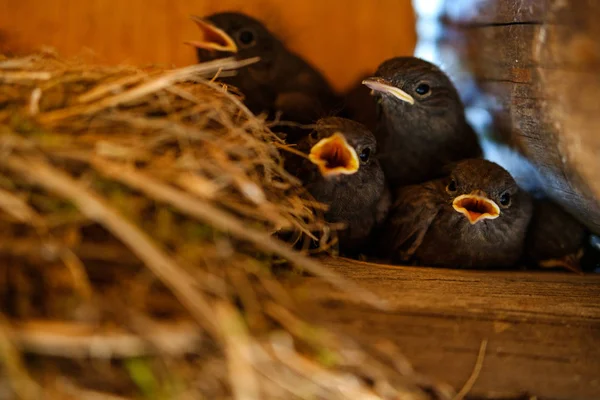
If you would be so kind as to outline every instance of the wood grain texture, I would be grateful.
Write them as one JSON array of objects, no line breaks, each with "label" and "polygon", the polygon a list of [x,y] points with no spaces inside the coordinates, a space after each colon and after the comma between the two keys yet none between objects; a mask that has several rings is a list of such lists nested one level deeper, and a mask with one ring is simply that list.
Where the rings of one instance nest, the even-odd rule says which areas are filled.
[{"label": "wood grain texture", "polygon": [[446,2],[444,21],[448,39],[442,40],[440,44],[453,59],[463,59],[462,64],[453,66],[457,73],[471,75],[478,92],[471,97],[485,106],[493,116],[495,130],[501,140],[510,144],[533,162],[541,174],[543,186],[550,196],[566,208],[596,233],[600,233],[600,137],[600,103],[598,99],[600,88],[600,27],[596,22],[600,16],[600,3],[592,0],[575,1],[563,0],[462,0]]},{"label": "wood grain texture", "polygon": [[353,303],[352,296],[338,293],[310,278],[295,287],[295,292],[320,301],[321,308],[310,311],[314,317],[331,327],[351,333],[359,340],[369,343],[391,339],[418,371],[460,388],[471,374],[481,342],[485,339],[489,341],[482,371],[470,394],[471,398],[510,399],[527,395],[545,399],[599,399],[600,392],[600,275],[581,276],[563,273],[470,271],[376,265],[341,259],[323,260],[329,267],[373,291],[391,304],[393,311],[381,312]]},{"label": "wood grain texture", "polygon": [[554,0],[513,0],[509,1],[487,0],[456,0],[444,2],[443,9],[444,14],[451,20],[455,22],[460,22],[465,25],[486,25],[513,24],[539,22],[543,20],[550,4]]},{"label": "wood grain texture", "polygon": [[182,43],[186,40],[198,38],[197,28],[188,18],[190,14],[205,15],[224,10],[239,10],[262,19],[295,50],[302,54],[327,75],[338,89],[348,86],[361,76],[374,70],[381,61],[392,56],[412,54],[415,42],[414,17],[410,0],[382,0],[367,2],[361,0],[335,1],[306,0],[294,2],[283,0],[223,0],[218,2],[207,0],[127,0],[46,0],[0,0],[0,51],[29,52],[45,45],[54,47],[63,55],[80,55],[85,48],[96,54],[98,62],[137,64],[154,63],[184,65],[196,62],[194,51]]}]

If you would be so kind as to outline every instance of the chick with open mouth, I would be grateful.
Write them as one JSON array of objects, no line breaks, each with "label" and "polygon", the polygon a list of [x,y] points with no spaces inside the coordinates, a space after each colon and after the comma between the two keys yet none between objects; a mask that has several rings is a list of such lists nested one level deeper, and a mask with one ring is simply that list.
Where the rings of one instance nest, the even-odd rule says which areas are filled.
[{"label": "chick with open mouth", "polygon": [[265,113],[272,117],[281,112],[281,120],[310,124],[315,123],[318,118],[330,114],[341,106],[341,100],[335,93],[323,75],[305,60],[286,46],[265,24],[245,14],[236,12],[224,12],[202,17],[191,17],[201,33],[197,40],[190,40],[185,43],[195,48],[200,62],[210,61],[227,57],[234,57],[241,60],[259,57],[258,62],[238,70],[231,76],[219,76],[218,80],[239,90],[243,95],[246,106],[255,114]]},{"label": "chick with open mouth", "polygon": [[366,250],[372,231],[383,223],[390,205],[390,195],[382,169],[377,158],[377,143],[372,133],[362,125],[350,120],[334,117],[328,117],[318,121],[314,132],[298,144],[298,149],[309,155],[298,164],[288,169],[302,180],[305,186],[315,199],[328,207],[325,217],[328,222],[344,224],[345,228],[338,232],[339,246],[340,251],[345,254],[356,254]]},{"label": "chick with open mouth", "polygon": [[395,262],[414,262],[430,266],[464,268],[498,268],[514,266],[521,257],[527,229],[532,213],[532,202],[530,196],[519,188],[510,174],[497,164],[481,159],[468,159],[447,167],[447,176],[418,185],[407,186],[398,190],[384,233],[382,252]]}]

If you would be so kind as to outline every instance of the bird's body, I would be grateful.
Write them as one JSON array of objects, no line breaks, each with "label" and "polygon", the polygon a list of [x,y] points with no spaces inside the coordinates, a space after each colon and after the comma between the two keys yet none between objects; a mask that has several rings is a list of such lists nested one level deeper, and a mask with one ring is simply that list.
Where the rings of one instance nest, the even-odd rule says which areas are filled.
[{"label": "bird's body", "polygon": [[580,272],[580,260],[583,255],[583,251],[586,234],[586,230],[583,225],[559,206],[548,199],[535,199],[533,215],[528,229],[525,252],[525,261],[547,268],[557,267]]},{"label": "bird's body", "polygon": [[[346,228],[338,233],[341,250],[346,253],[353,253],[361,250],[368,241],[372,231],[383,223],[389,209],[391,199],[384,175],[376,156],[377,146],[374,136],[362,125],[344,118],[330,117],[319,120],[314,133],[302,140],[298,146],[299,150],[310,154],[310,160],[304,159],[291,171],[298,176],[315,199],[329,207],[324,216],[328,222],[345,224]],[[356,169],[353,167],[340,173],[333,170],[334,163],[327,159],[341,155],[344,140],[353,149],[357,159]],[[351,155],[342,164],[348,166],[353,163],[350,159],[356,157]],[[332,150],[334,144],[339,150]],[[331,147],[325,149],[323,145]]]},{"label": "bird's body", "polygon": [[437,176],[443,166],[449,163],[468,158],[478,157],[482,155],[476,134],[466,120],[464,107],[454,86],[448,77],[435,65],[415,57],[398,57],[382,63],[373,78],[366,79],[363,83],[372,89],[377,101],[378,115],[377,127],[375,131],[382,155],[381,162],[391,187],[424,182]]},{"label": "bird's body", "polygon": [[[251,111],[257,114],[266,112],[272,117],[281,112],[281,119],[302,123],[314,123],[318,118],[331,115],[341,107],[341,101],[330,86],[324,76],[306,61],[293,52],[258,20],[240,13],[228,12],[211,15],[202,19],[194,19],[205,34],[205,41],[189,42],[197,48],[197,54],[200,61],[207,61],[232,56],[242,60],[259,56],[261,61],[238,70],[235,76],[219,78],[222,82],[238,88],[244,96],[244,101]],[[228,46],[215,46],[214,42],[220,42]],[[206,36],[210,39],[207,45]]]},{"label": "bird's body", "polygon": [[510,174],[497,164],[481,159],[469,159],[454,164],[446,177],[415,185],[405,186],[398,190],[384,231],[382,243],[384,255],[396,262],[416,262],[423,265],[444,267],[473,268],[509,267],[514,265],[521,256],[527,227],[531,216],[531,200],[528,194],[519,189]]}]

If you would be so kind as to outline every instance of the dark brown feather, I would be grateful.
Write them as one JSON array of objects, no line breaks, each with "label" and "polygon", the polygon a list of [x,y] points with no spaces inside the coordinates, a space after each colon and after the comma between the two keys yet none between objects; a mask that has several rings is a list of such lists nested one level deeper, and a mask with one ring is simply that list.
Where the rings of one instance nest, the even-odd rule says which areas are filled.
[{"label": "dark brown feather", "polygon": [[554,266],[576,271],[580,270],[580,260],[582,255],[586,233],[586,228],[577,220],[556,204],[547,199],[535,200],[532,219],[528,230],[525,255],[526,261],[544,267]]}]

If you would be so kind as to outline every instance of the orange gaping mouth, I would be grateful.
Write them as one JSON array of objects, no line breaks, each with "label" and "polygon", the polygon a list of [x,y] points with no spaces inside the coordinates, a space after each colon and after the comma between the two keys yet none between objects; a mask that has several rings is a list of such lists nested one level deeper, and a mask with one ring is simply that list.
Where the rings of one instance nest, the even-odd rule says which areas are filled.
[{"label": "orange gaping mouth", "polygon": [[208,50],[224,51],[225,52],[237,53],[238,49],[234,40],[225,32],[212,24],[197,16],[192,16],[193,21],[195,22],[200,29],[203,35],[202,41],[188,41],[185,43],[198,48]]},{"label": "orange gaping mouth", "polygon": [[453,207],[456,211],[465,215],[471,224],[474,224],[485,219],[496,219],[500,214],[500,210],[497,204],[488,198],[477,195],[469,194],[467,195],[462,195],[455,198],[453,202]]},{"label": "orange gaping mouth", "polygon": [[321,140],[311,148],[309,156],[310,161],[317,165],[322,175],[326,177],[340,175],[344,174],[348,175],[356,173],[359,168],[359,162],[357,154],[353,147],[349,145],[344,137],[341,133],[335,133],[331,136]]}]

